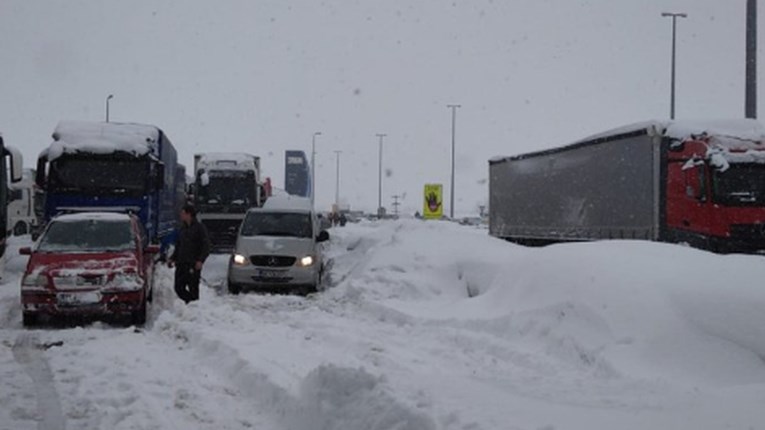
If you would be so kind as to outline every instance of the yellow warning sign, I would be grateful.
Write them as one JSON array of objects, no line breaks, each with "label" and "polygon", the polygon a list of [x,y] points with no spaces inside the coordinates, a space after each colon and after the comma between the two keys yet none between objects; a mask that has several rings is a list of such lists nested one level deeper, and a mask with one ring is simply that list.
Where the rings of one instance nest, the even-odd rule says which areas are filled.
[{"label": "yellow warning sign", "polygon": [[423,217],[426,219],[440,219],[443,215],[443,201],[442,184],[426,184],[424,187],[424,204]]}]

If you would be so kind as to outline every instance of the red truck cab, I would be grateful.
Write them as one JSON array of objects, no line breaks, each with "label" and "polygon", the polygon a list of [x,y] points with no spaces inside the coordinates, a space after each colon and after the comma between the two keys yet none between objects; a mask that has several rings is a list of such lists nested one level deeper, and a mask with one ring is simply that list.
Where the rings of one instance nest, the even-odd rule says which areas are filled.
[{"label": "red truck cab", "polygon": [[146,317],[147,303],[152,294],[154,256],[159,250],[157,246],[149,245],[140,221],[134,215],[100,212],[60,215],[51,220],[33,248],[21,248],[20,253],[30,256],[21,284],[21,300],[24,326],[29,326],[52,317],[128,317],[133,324],[144,324]]},{"label": "red truck cab", "polygon": [[684,241],[699,247],[721,252],[762,252],[765,248],[765,144],[761,140],[721,135],[711,135],[704,133],[673,142],[667,151],[666,226],[677,241]]}]

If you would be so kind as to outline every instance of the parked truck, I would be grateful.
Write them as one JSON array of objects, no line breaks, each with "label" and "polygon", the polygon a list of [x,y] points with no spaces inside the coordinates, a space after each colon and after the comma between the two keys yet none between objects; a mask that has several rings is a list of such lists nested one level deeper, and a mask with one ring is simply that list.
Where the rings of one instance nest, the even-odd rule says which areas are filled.
[{"label": "parked truck", "polygon": [[[22,160],[21,153],[14,148],[5,146],[2,135],[0,135],[0,278],[3,275],[4,267],[6,244],[6,240],[9,232],[7,207],[8,203],[8,196],[9,184],[16,183],[22,180]],[[10,168],[10,182],[8,174],[9,166]]]},{"label": "parked truck", "polygon": [[29,234],[36,228],[38,221],[35,210],[35,200],[38,196],[35,189],[34,180],[35,172],[31,169],[24,169],[21,181],[10,185],[9,189],[7,213],[8,217],[8,226],[13,235],[17,236]]},{"label": "parked truck", "polygon": [[140,124],[61,121],[54,131],[52,144],[40,154],[38,159],[36,181],[38,187],[44,192],[43,219],[45,223],[58,214],[67,212],[104,211],[130,212],[138,216],[151,243],[159,244],[174,229],[183,200],[179,198],[177,179],[177,152],[167,136],[161,129],[154,126]]},{"label": "parked truck", "polygon": [[267,182],[261,182],[260,157],[244,153],[201,153],[194,156],[195,183],[193,190],[195,205],[198,211],[200,220],[208,230],[213,249],[218,252],[231,251],[235,244],[238,229],[248,209],[262,206],[268,194]]},{"label": "parked truck", "polygon": [[680,243],[717,252],[759,252],[765,250],[765,128],[753,120],[718,122],[651,122],[638,124],[600,134],[564,147],[510,157],[497,157],[489,161],[490,179],[490,235],[523,244],[540,245],[556,242],[613,239],[636,239]]},{"label": "parked truck", "polygon": [[290,195],[302,197],[310,197],[311,191],[311,173],[308,161],[304,152],[296,150],[285,151],[285,191]]}]

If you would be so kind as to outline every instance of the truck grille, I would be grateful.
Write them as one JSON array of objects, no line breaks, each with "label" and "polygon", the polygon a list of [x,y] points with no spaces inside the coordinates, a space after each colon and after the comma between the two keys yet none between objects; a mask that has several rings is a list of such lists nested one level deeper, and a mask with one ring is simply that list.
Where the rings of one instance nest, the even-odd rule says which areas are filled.
[{"label": "truck grille", "polygon": [[207,229],[213,249],[218,250],[231,250],[235,246],[238,229],[242,221],[238,219],[203,219],[202,222]]},{"label": "truck grille", "polygon": [[286,267],[294,265],[297,257],[285,256],[259,255],[255,255],[250,258],[253,265],[257,266],[266,267]]}]

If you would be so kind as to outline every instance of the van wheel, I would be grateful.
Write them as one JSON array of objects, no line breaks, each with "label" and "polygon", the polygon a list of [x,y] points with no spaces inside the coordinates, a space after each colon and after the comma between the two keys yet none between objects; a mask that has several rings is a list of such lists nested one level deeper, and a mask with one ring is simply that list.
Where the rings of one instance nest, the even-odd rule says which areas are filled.
[{"label": "van wheel", "polygon": [[228,290],[230,294],[236,295],[240,294],[241,290],[241,286],[240,285],[229,282],[228,285]]},{"label": "van wheel", "polygon": [[22,315],[22,323],[24,327],[33,327],[38,325],[39,323],[39,315],[25,312]]},{"label": "van wheel", "polygon": [[18,221],[15,225],[13,229],[13,235],[16,236],[26,235],[28,232],[28,227],[26,223],[22,221]]}]

